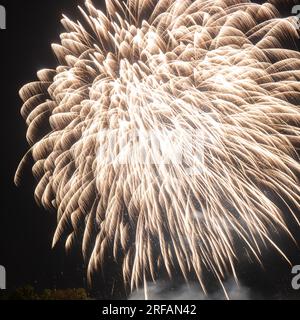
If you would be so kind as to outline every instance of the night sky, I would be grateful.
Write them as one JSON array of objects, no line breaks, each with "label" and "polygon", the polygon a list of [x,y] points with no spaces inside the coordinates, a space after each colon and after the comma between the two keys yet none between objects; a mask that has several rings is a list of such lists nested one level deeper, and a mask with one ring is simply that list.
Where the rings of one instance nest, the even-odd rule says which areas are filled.
[{"label": "night sky", "polygon": [[[31,174],[31,167],[27,168],[23,179],[23,183],[18,189],[14,184],[13,180],[14,174],[19,162],[28,149],[27,143],[25,138],[26,126],[20,114],[21,102],[18,96],[19,89],[25,84],[36,79],[36,71],[45,68],[55,68],[56,62],[51,50],[50,43],[59,42],[59,35],[63,28],[59,22],[62,13],[75,19],[80,16],[76,6],[83,1],[73,0],[12,0],[6,1],[0,0],[0,5],[5,5],[7,12],[7,30],[0,30],[1,80],[1,162],[1,199],[0,222],[0,265],[6,266],[7,274],[7,286],[10,291],[22,285],[30,284],[40,289],[47,288],[58,288],[81,287],[85,285],[85,280],[79,247],[69,257],[65,253],[62,245],[52,250],[51,245],[56,223],[56,217],[55,212],[47,212],[36,204],[33,196],[35,184]],[[265,266],[266,273],[255,265],[245,267],[241,266],[240,274],[242,283],[254,292],[254,297],[273,297],[282,298],[287,297],[300,298],[300,292],[293,292],[290,285],[291,279],[291,267],[272,252],[268,252]],[[282,244],[291,258],[293,264],[300,264],[300,250],[287,239],[281,239]],[[288,2],[281,9],[285,12],[291,12],[292,1]],[[94,0],[95,5],[100,9],[104,1]],[[294,227],[298,239],[300,244],[300,230]]]}]

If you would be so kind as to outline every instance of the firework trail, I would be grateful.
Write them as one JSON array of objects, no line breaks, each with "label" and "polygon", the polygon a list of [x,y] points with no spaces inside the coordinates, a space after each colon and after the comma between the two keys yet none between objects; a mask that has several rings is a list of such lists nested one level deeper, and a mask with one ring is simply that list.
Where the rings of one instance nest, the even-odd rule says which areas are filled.
[{"label": "firework trail", "polygon": [[[296,213],[300,203],[298,176],[300,168],[297,155],[299,141],[300,55],[296,48],[297,32],[294,18],[281,18],[272,4],[257,5],[246,0],[131,0],[125,1],[106,0],[106,15],[96,9],[90,0],[85,2],[84,21],[75,23],[65,16],[62,21],[66,32],[61,35],[61,44],[54,44],[53,49],[59,62],[57,69],[38,71],[38,81],[21,88],[20,95],[24,102],[22,113],[28,124],[27,138],[31,146],[16,175],[17,184],[22,170],[31,153],[34,160],[33,172],[39,182],[35,192],[36,200],[46,208],[57,210],[58,224],[53,244],[68,235],[66,245],[68,249],[80,241],[90,277],[96,272],[100,272],[111,259],[121,266],[125,286],[133,289],[148,281],[154,281],[163,273],[173,278],[175,271],[188,281],[191,274],[197,277],[202,289],[207,290],[203,272],[208,269],[221,284],[229,274],[237,278],[236,267],[239,262],[237,244],[242,245],[244,255],[261,264],[263,247],[273,247],[288,260],[273,238],[272,233],[281,232],[290,234],[286,220],[290,215],[298,222]],[[284,215],[270,194],[275,195],[292,208]]]}]

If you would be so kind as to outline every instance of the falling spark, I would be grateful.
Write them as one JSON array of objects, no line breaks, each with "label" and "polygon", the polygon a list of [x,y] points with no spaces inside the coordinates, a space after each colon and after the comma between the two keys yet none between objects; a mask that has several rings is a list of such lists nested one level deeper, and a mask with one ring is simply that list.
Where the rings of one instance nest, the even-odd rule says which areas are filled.
[{"label": "falling spark", "polygon": [[[239,261],[238,247],[242,247],[244,254],[261,264],[263,248],[273,247],[287,260],[286,256],[274,238],[274,232],[283,232],[292,237],[286,222],[291,215],[298,224],[297,212],[300,202],[298,174],[300,168],[297,153],[299,142],[300,55],[295,44],[299,36],[293,18],[282,18],[272,4],[259,5],[246,0],[130,0],[126,1],[106,0],[106,15],[100,11],[88,0],[82,13],[86,20],[76,23],[64,16],[62,23],[66,31],[61,36],[61,43],[52,46],[59,63],[56,69],[38,71],[38,81],[25,85],[19,93],[24,102],[22,113],[28,125],[27,139],[32,148],[19,166],[15,181],[19,183],[21,172],[31,154],[34,160],[33,173],[39,182],[34,196],[44,208],[57,210],[58,225],[52,245],[68,235],[66,243],[67,250],[80,241],[90,280],[95,272],[103,271],[105,264],[113,259],[121,266],[125,286],[132,290],[165,274],[172,278],[179,272],[187,281],[192,274],[197,277],[202,288],[206,292],[204,271],[209,270],[222,285],[228,275],[237,278],[236,269]],[[283,212],[271,194],[279,198],[293,209]]]}]

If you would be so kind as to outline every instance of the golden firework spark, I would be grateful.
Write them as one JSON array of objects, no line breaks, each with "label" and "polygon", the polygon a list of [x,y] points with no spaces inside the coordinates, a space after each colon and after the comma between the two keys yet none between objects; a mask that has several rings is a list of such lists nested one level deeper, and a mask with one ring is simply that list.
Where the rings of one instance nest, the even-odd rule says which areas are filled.
[{"label": "golden firework spark", "polygon": [[[239,262],[237,243],[242,244],[244,253],[261,263],[262,248],[272,246],[288,259],[272,237],[273,231],[290,233],[286,224],[286,217],[272,198],[270,192],[294,208],[290,213],[298,223],[295,210],[299,208],[300,200],[298,176],[300,168],[296,150],[300,140],[299,117],[300,67],[300,54],[296,49],[297,30],[293,18],[281,18],[272,4],[257,5],[246,0],[132,0],[124,1],[106,0],[106,15],[94,7],[91,1],[85,1],[86,11],[80,9],[86,21],[76,23],[65,17],[61,20],[66,32],[61,35],[61,44],[54,44],[53,49],[59,61],[57,69],[38,71],[38,82],[28,84],[21,89],[20,95],[24,102],[22,113],[29,126],[27,136],[35,164],[32,170],[39,182],[35,194],[37,201],[45,207],[57,209],[58,224],[54,239],[54,244],[68,231],[67,249],[80,239],[89,275],[101,269],[108,257],[112,257],[122,266],[125,285],[133,289],[150,280],[155,281],[161,273],[167,273],[172,278],[176,267],[187,281],[190,274],[195,274],[205,292],[204,270],[210,270],[221,284],[228,275],[236,276],[236,266]],[[25,157],[16,176],[17,183],[23,164],[27,161]]]}]

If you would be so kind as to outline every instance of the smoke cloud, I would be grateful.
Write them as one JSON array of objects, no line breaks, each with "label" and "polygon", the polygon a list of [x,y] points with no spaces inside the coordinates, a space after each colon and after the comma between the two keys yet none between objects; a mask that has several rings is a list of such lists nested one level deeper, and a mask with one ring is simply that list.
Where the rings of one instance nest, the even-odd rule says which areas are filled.
[{"label": "smoke cloud", "polygon": [[[208,294],[204,294],[196,283],[190,284],[185,284],[178,287],[173,287],[169,284],[165,282],[159,282],[155,283],[149,283],[147,286],[147,290],[144,290],[144,288],[139,289],[133,292],[129,299],[130,300],[142,300],[146,299],[151,300],[227,300],[226,294],[223,289],[218,289]],[[230,300],[249,300],[255,298],[259,298],[258,294],[254,294],[249,288],[237,283],[232,279],[223,284],[227,294],[227,295]]]}]

